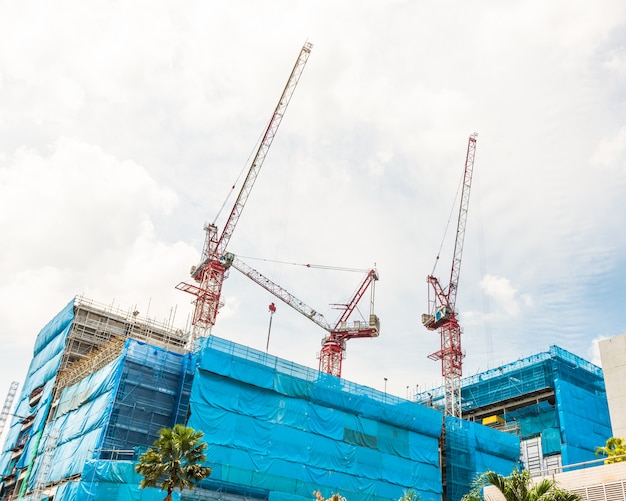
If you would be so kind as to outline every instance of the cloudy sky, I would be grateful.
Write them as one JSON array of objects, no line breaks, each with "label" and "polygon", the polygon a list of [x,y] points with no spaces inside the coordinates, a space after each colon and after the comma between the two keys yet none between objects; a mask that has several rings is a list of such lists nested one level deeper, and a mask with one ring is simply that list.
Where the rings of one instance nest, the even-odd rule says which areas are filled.
[{"label": "cloudy sky", "polygon": [[[23,381],[38,331],[76,295],[187,327],[193,297],[174,289],[199,259],[206,221],[222,225],[238,190],[231,189],[247,166],[304,42],[314,43],[311,55],[228,249],[333,321],[339,314],[328,305],[348,300],[364,274],[300,266],[304,264],[379,270],[374,309],[382,321],[380,338],[350,340],[343,368],[344,378],[382,390],[398,395],[441,384],[440,364],[426,358],[440,347],[438,335],[422,327],[420,317],[427,309],[427,279],[442,248],[435,272],[445,283],[450,272],[459,188],[469,134],[479,132],[457,305],[463,330],[465,376],[548,349],[553,343],[599,364],[593,343],[626,331],[623,308],[626,298],[626,4],[622,0],[574,1],[310,1],[152,2],[73,1],[48,2],[0,0],[0,332],[0,397],[2,401],[12,380]],[[224,304],[213,334],[264,351],[268,332],[270,294],[233,270],[223,286]],[[272,327],[269,352],[314,368],[324,330],[279,302]],[[359,310],[368,314],[367,298]]]}]

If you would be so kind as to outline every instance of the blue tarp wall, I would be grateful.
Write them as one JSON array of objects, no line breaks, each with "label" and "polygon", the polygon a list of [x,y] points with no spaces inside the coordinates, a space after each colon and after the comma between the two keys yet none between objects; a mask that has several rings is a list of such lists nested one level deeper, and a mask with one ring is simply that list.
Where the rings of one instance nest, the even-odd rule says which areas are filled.
[{"label": "blue tarp wall", "polygon": [[[73,300],[39,333],[28,375],[20,396],[16,414],[33,416],[33,425],[24,430],[20,421],[13,421],[1,464],[5,472],[17,465],[29,471],[28,489],[60,482],[54,501],[117,499],[123,501],[159,499],[160,492],[140,491],[132,461],[117,461],[124,453],[134,457],[154,441],[160,428],[184,421],[190,409],[189,425],[204,432],[209,445],[207,462],[214,473],[201,485],[205,489],[272,501],[311,501],[314,489],[328,497],[337,491],[352,501],[396,501],[407,490],[414,489],[424,501],[439,501],[442,492],[438,445],[442,424],[442,412],[214,337],[200,339],[196,354],[179,355],[135,340],[127,340],[120,358],[62,391],[57,407],[51,408],[52,388],[73,319]],[[467,458],[448,471],[448,481],[451,486],[462,468],[462,479],[506,461],[507,440],[469,425],[457,423],[458,441],[449,451],[453,456],[462,450]],[[25,450],[19,465],[10,464],[11,449],[23,439]],[[42,386],[42,399],[31,408],[28,401],[31,391]],[[186,493],[180,500],[191,499]]]},{"label": "blue tarp wall", "polygon": [[[553,389],[555,396],[554,401],[533,403],[502,416],[508,423],[513,424],[519,429],[518,434],[521,440],[541,435],[543,455],[561,454],[563,466],[596,459],[595,448],[603,445],[612,434],[603,374],[600,368],[581,358],[556,346],[552,346],[549,351],[540,353],[461,380],[463,409],[465,411],[529,394],[544,389]],[[431,391],[434,406],[443,405],[443,388]],[[431,397],[427,394],[419,394],[418,398],[425,402]]]},{"label": "blue tarp wall", "polygon": [[596,448],[605,445],[607,439],[612,436],[612,430],[610,424],[608,405],[604,394],[600,397],[597,393],[587,387],[582,387],[564,379],[556,379],[555,386],[557,397],[557,408],[561,431],[560,438],[563,464],[574,464],[598,458],[595,454]]},{"label": "blue tarp wall", "polygon": [[177,423],[185,423],[189,406],[189,398],[195,367],[193,354],[181,355],[134,340],[126,340],[121,367],[118,374],[116,396],[104,438],[100,447],[102,459],[120,459],[120,450],[130,451],[137,447],[146,447],[153,444],[158,437],[158,431],[165,427],[171,427]]},{"label": "blue tarp wall", "polygon": [[[162,501],[165,495],[164,491],[154,488],[140,489],[139,484],[142,477],[134,471],[134,461],[89,460],[85,463],[81,479],[61,485],[55,495],[55,501],[108,501],[112,500],[123,501]],[[173,501],[177,501],[181,499],[180,493],[176,492],[173,496]]]},{"label": "blue tarp wall", "polygon": [[[52,397],[52,391],[63,354],[67,337],[74,317],[74,301],[72,300],[41,330],[36,338],[33,355],[24,383],[21,390],[11,424],[5,440],[4,449],[0,459],[0,476],[5,476],[20,470],[27,470],[27,476],[32,478],[31,471],[32,463],[43,433],[45,422],[48,416]],[[43,387],[42,397],[32,408],[30,405],[30,394],[38,387]],[[17,447],[23,447],[23,452],[18,462],[11,461],[12,449]],[[28,427],[24,426],[27,421],[22,418],[33,416],[32,424]]]},{"label": "blue tarp wall", "polygon": [[[86,460],[84,464],[81,478],[59,485],[54,495],[55,501],[162,501],[165,495],[164,491],[154,488],[140,489],[139,484],[141,476],[134,472],[134,461]],[[48,494],[44,495],[31,495],[24,497],[22,501],[48,501]],[[173,494],[172,500],[177,501],[181,500],[181,494],[177,492]]]},{"label": "blue tarp wall", "polygon": [[489,470],[507,476],[509,475],[518,462],[520,451],[520,445],[519,438],[473,422],[465,421],[449,416],[445,418],[446,470],[447,487],[446,492],[448,501],[458,501],[469,492],[469,487],[478,474]]},{"label": "blue tarp wall", "polygon": [[[63,390],[53,418],[45,429],[34,464],[29,489],[33,489],[36,483],[48,484],[81,474],[85,477],[84,466],[86,461],[99,458],[117,458],[123,453],[132,458],[136,447],[146,448],[154,442],[161,428],[174,426],[179,413],[186,414],[189,403],[181,400],[185,393],[181,391],[187,378],[191,379],[189,360],[192,355],[180,355],[131,339],[127,339],[120,357],[75,384]],[[44,472],[45,478],[41,478],[40,471]]]},{"label": "blue tarp wall", "polygon": [[337,491],[351,501],[397,500],[405,490],[414,489],[424,501],[439,501],[441,493],[441,478],[439,470],[438,443],[442,421],[440,412],[247,348],[212,336],[204,340],[199,355],[199,365],[192,390],[190,426],[204,432],[208,446],[208,464],[214,469],[209,481],[234,488],[254,488],[271,500],[311,500],[313,491],[320,490],[326,497]]}]

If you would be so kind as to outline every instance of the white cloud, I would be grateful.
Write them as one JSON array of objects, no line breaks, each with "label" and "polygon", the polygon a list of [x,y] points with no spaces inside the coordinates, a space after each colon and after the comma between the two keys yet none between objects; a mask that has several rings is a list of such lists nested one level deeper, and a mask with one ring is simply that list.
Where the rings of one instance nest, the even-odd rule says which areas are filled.
[{"label": "white cloud", "polygon": [[495,300],[495,305],[498,310],[503,312],[507,317],[518,317],[522,310],[522,306],[532,306],[532,298],[526,294],[519,295],[517,289],[512,286],[510,280],[503,277],[499,277],[487,274],[481,281],[480,285],[486,295]]},{"label": "white cloud", "polygon": [[[431,270],[462,171],[468,134],[479,131],[474,182],[467,229],[459,300],[466,338],[468,372],[480,365],[480,318],[492,317],[494,358],[504,363],[521,355],[512,338],[540,350],[557,341],[582,356],[598,331],[597,312],[608,300],[619,301],[624,292],[610,280],[620,276],[626,240],[623,97],[616,83],[623,79],[625,3],[613,0],[593,4],[523,0],[508,4],[492,1],[477,6],[455,1],[435,4],[331,2],[211,3],[142,2],[129,4],[67,0],[51,5],[27,1],[5,5],[0,20],[0,211],[0,298],[6,306],[0,316],[0,335],[28,346],[39,328],[74,295],[83,292],[99,302],[125,304],[166,318],[175,305],[184,324],[192,298],[174,289],[198,258],[204,236],[201,225],[215,216],[268,119],[303,41],[315,44],[309,62],[231,242],[231,250],[247,256],[350,267],[379,266],[376,306],[382,325],[380,338],[351,343],[346,367],[353,380],[379,387],[388,376],[390,393],[404,394],[406,386],[439,379],[440,367],[425,357],[437,349],[438,339],[423,329],[415,315],[427,306],[426,276]],[[226,303],[215,329],[233,340],[265,341],[268,298],[251,283],[230,277],[223,287]],[[276,354],[314,365],[321,331],[281,309],[275,318]],[[338,300],[353,288],[356,278],[277,271],[279,283],[316,308]],[[606,315],[602,333],[626,331],[619,316]],[[4,383],[15,375],[0,372],[0,396]]]},{"label": "white cloud", "polygon": [[591,345],[588,350],[588,353],[580,355],[584,357],[586,356],[588,360],[598,366],[602,367],[599,345],[600,342],[608,338],[605,336],[600,336],[602,335],[596,337],[591,340]]},{"label": "white cloud", "polygon": [[[120,160],[104,152],[100,148],[74,139],[62,138],[44,154],[22,147],[12,155],[5,155],[0,170],[0,225],[8,237],[0,249],[0,300],[11,307],[4,310],[0,323],[2,340],[22,352],[22,364],[26,363],[36,334],[43,325],[74,296],[84,294],[100,302],[117,301],[127,305],[142,304],[145,311],[149,304],[154,317],[163,320],[169,317],[171,308],[182,299],[173,289],[180,277],[180,266],[197,259],[197,251],[184,244],[167,244],[156,239],[151,218],[158,214],[170,214],[177,201],[173,191],[159,185],[143,168],[129,160]],[[23,376],[16,368],[15,378]]]},{"label": "white cloud", "polygon": [[610,175],[612,170],[617,174],[623,174],[623,167],[626,160],[626,126],[623,126],[614,134],[601,140],[591,159],[591,162],[593,166],[602,170],[606,175]]},{"label": "white cloud", "polygon": [[611,73],[619,80],[622,80],[626,78],[626,48],[622,46],[609,50],[608,56],[604,64],[605,68]]}]

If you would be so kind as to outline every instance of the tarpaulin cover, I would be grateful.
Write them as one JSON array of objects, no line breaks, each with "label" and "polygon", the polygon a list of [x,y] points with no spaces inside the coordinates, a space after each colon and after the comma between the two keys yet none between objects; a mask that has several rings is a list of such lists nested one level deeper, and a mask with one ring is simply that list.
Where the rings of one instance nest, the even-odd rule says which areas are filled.
[{"label": "tarpaulin cover", "polygon": [[[112,449],[121,449],[130,457],[134,447],[152,445],[161,428],[174,426],[178,410],[187,413],[188,402],[183,402],[185,392],[183,388],[186,374],[192,375],[188,362],[191,355],[180,355],[131,339],[127,339],[120,357],[73,385],[63,390],[51,421],[46,427],[38,444],[38,453],[33,465],[29,488],[33,489],[39,484],[47,485],[83,473],[85,462],[102,456],[115,458],[121,453]],[[125,499],[120,486],[117,499]]]},{"label": "tarpaulin cover", "polygon": [[[603,374],[601,368],[557,346],[551,346],[549,350],[461,380],[463,412],[500,402],[504,403],[525,395],[543,395],[542,401],[528,399],[528,404],[522,408],[508,409],[501,417],[505,418],[508,427],[516,430],[522,440],[541,436],[542,451],[544,455],[561,454],[563,466],[595,459],[595,449],[604,444],[612,434]],[[443,405],[444,387],[432,391],[434,406]],[[428,393],[422,393],[416,397],[421,401],[428,401]],[[555,398],[549,397],[552,391]]]},{"label": "tarpaulin cover", "polygon": [[518,433],[521,439],[533,438],[542,434],[547,429],[558,428],[558,418],[555,406],[546,401],[542,401],[519,409],[510,411],[506,413],[506,418],[507,422],[516,424],[519,429]]},{"label": "tarpaulin cover", "polygon": [[545,428],[541,434],[541,442],[542,452],[544,456],[561,453],[561,441],[560,430],[557,428]]},{"label": "tarpaulin cover", "polygon": [[[395,501],[411,488],[425,501],[439,501],[442,491],[438,449],[443,417],[439,411],[211,336],[200,340],[198,354],[179,355],[135,340],[127,340],[120,358],[64,390],[48,425],[43,427],[51,408],[53,382],[73,316],[73,302],[41,332],[20,401],[27,414],[33,415],[33,426],[22,432],[19,424],[9,448],[24,437],[30,460],[24,459],[24,467],[29,469],[29,488],[60,481],[54,501],[95,501],[114,499],[121,501],[160,501],[164,494],[158,490],[140,490],[132,462],[112,461],[120,454],[151,445],[161,427],[184,421],[190,409],[189,425],[204,432],[209,445],[207,462],[214,472],[200,487],[252,499],[292,500],[312,499],[312,491],[319,490],[327,497],[337,491],[352,501]],[[458,428],[459,446],[451,447],[451,454],[460,454],[456,467],[465,478],[488,466],[493,469],[507,462],[512,444],[491,429]],[[31,409],[27,401],[31,391],[41,385],[42,400]],[[176,499],[192,499],[196,494],[185,493]],[[467,453],[464,443],[473,444]],[[457,477],[448,476],[448,481],[454,483]]]},{"label": "tarpaulin cover", "polygon": [[63,390],[55,414],[45,430],[33,468],[30,488],[34,488],[39,479],[39,471],[45,471],[45,483],[55,482],[82,472],[84,461],[92,458],[99,445],[111,412],[115,393],[116,384],[122,359],[118,358],[96,372],[89,375],[79,382]]},{"label": "tarpaulin cover", "polygon": [[504,475],[510,474],[519,459],[520,443],[518,437],[475,423],[449,416],[445,418],[447,498],[450,501],[458,501],[469,492],[469,487],[478,474],[489,470]]},{"label": "tarpaulin cover", "polygon": [[[86,462],[81,480],[78,484],[75,498],[62,498],[54,497],[65,501],[108,501],[112,500],[123,501],[162,501],[166,492],[156,488],[140,489],[139,484],[142,478],[134,469],[135,462],[127,461],[113,461],[93,460]],[[173,501],[178,501],[182,495],[178,492],[173,492]]]},{"label": "tarpaulin cover", "polygon": [[414,489],[426,501],[439,499],[441,494],[438,447],[442,416],[438,411],[367,388],[347,385],[337,378],[301,367],[288,367],[269,356],[246,348],[244,353],[236,353],[241,347],[212,337],[206,340],[199,355],[199,366],[192,389],[190,426],[203,431],[208,444],[207,463],[214,468],[210,480],[264,489],[275,498],[282,494],[310,499],[314,490],[329,494],[339,492],[351,501],[368,500],[397,500],[407,489]]},{"label": "tarpaulin cover", "polygon": [[596,448],[605,445],[607,439],[612,436],[609,416],[608,405],[605,394],[600,394],[592,389],[575,384],[558,378],[555,382],[555,389],[557,397],[557,408],[563,443],[562,458],[563,464],[572,464],[597,459],[595,452]]},{"label": "tarpaulin cover", "polygon": [[[31,468],[31,464],[42,434],[44,423],[48,415],[51,402],[51,395],[56,374],[59,368],[68,333],[74,318],[74,301],[72,300],[40,331],[35,342],[34,353],[24,382],[22,386],[14,414],[5,442],[3,452],[0,458],[0,475],[9,475],[15,467],[26,469],[29,477]],[[16,445],[23,446],[23,450],[20,460],[15,464],[11,462],[12,450]],[[42,387],[42,396],[34,406],[30,406],[30,396],[33,390]],[[31,419],[32,415],[33,419],[31,426],[27,427],[25,417]]]},{"label": "tarpaulin cover", "polygon": [[152,445],[158,436],[158,432],[161,428],[170,427],[185,420],[188,408],[189,393],[193,375],[193,367],[190,362],[191,354],[181,355],[130,338],[125,345],[123,355],[123,363],[118,374],[118,387],[112,412],[102,446],[103,452]]}]

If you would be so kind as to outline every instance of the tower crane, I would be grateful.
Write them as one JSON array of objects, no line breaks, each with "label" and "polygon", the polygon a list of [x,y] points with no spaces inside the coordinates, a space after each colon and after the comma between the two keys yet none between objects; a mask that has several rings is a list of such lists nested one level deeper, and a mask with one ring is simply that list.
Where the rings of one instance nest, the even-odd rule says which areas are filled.
[{"label": "tower crane", "polygon": [[0,437],[1,437],[7,420],[10,413],[13,402],[16,395],[19,384],[17,381],[13,381],[10,386],[9,390],[5,399],[4,404],[0,413]]},{"label": "tower crane", "polygon": [[225,270],[219,258],[225,254],[229,242],[277,131],[285,112],[312,50],[312,44],[307,42],[303,46],[301,50],[251,164],[243,184],[220,236],[216,223],[207,224],[204,229],[206,233],[200,264],[191,268],[191,276],[198,285],[181,282],[175,287],[195,296],[192,323],[193,327],[190,341],[191,345],[200,337],[210,334],[215,323],[218,310],[221,305],[221,292],[225,274]]},{"label": "tower crane", "polygon": [[[281,300],[328,332],[328,335],[323,338],[319,362],[319,370],[341,378],[343,356],[346,348],[346,343],[349,339],[375,337],[379,336],[380,324],[379,318],[374,314],[374,282],[378,280],[378,272],[374,269],[369,270],[349,302],[345,304],[339,304],[333,305],[344,311],[334,325],[329,324],[323,315],[309,306],[280,286],[236,257],[233,253],[227,253],[221,261],[225,269],[233,267]],[[371,286],[370,312],[368,323],[357,320],[349,324],[348,320],[366,291]]]},{"label": "tower crane", "polygon": [[468,209],[475,154],[477,133],[473,133],[469,138],[466,157],[454,250],[449,285],[443,288],[438,278],[431,274],[426,278],[429,285],[429,312],[422,315],[422,322],[426,328],[432,331],[439,329],[441,346],[440,350],[428,356],[431,360],[442,360],[442,375],[444,379],[444,415],[461,418],[461,394],[460,381],[462,373],[462,361],[464,354],[461,348],[461,329],[455,308]]}]

